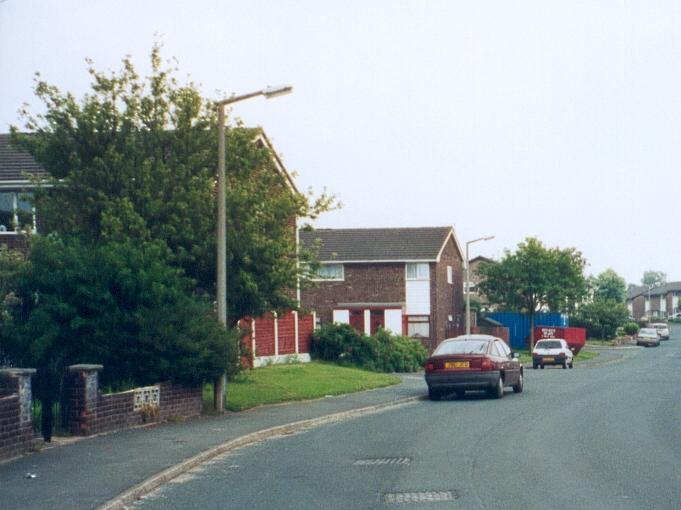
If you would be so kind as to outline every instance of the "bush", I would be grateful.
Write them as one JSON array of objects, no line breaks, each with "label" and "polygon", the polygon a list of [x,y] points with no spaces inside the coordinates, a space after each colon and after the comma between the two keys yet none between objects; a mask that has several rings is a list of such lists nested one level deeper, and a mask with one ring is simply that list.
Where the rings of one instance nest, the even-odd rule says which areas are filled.
[{"label": "bush", "polygon": [[315,358],[344,365],[351,365],[378,372],[411,372],[420,370],[427,359],[427,351],[419,342],[407,337],[392,334],[385,330],[381,329],[373,336],[368,336],[361,334],[347,324],[329,324],[323,326],[316,331],[313,337],[311,355]]},{"label": "bush", "polygon": [[637,334],[639,330],[639,325],[635,322],[627,322],[623,327],[625,334],[632,336]]}]

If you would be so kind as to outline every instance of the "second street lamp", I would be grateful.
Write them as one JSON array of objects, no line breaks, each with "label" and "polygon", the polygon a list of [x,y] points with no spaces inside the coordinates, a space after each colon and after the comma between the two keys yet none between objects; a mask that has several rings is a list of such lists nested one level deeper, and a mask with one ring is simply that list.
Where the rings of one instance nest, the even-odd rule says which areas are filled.
[{"label": "second street lamp", "polygon": [[466,242],[466,263],[465,267],[466,271],[466,315],[465,319],[466,329],[466,335],[470,335],[470,327],[471,329],[470,320],[470,281],[469,258],[469,245],[478,242],[483,241],[487,241],[495,238],[494,236],[485,237],[476,239]]},{"label": "second street lamp", "polygon": [[[293,89],[289,84],[284,86],[270,87],[254,92],[229,98],[216,102],[216,106],[218,110],[218,167],[217,190],[217,252],[216,301],[218,320],[227,328],[226,271],[226,216],[225,139],[225,106],[231,104],[259,96],[263,96],[268,99],[291,93]],[[224,412],[224,407],[226,384],[226,375],[224,374],[216,381],[214,395],[214,407],[217,412]]]}]

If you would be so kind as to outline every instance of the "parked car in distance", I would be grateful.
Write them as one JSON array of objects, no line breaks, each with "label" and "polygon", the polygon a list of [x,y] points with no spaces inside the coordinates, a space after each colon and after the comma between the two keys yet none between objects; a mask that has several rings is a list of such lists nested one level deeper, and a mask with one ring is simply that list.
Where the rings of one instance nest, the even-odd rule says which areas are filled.
[{"label": "parked car in distance", "polygon": [[511,386],[516,393],[523,392],[523,368],[519,361],[517,353],[513,353],[503,340],[489,335],[462,335],[457,337],[444,340],[427,360],[425,367],[425,377],[428,388],[428,395],[431,400],[439,400],[444,394],[455,392],[458,398],[462,398],[467,390],[486,390],[491,398],[503,398],[504,387]]},{"label": "parked car in distance", "polygon": [[670,332],[667,323],[653,323],[648,325],[649,328],[654,328],[657,332],[661,340],[669,340]]},{"label": "parked car in distance", "polygon": [[656,329],[654,328],[641,328],[636,337],[636,344],[640,346],[646,346],[644,347],[655,346],[660,346],[660,338]]},{"label": "parked car in distance", "polygon": [[538,365],[542,370],[545,365],[559,365],[565,368],[573,368],[574,362],[574,353],[565,339],[545,339],[537,342],[533,350],[532,355],[533,369],[537,369]]}]

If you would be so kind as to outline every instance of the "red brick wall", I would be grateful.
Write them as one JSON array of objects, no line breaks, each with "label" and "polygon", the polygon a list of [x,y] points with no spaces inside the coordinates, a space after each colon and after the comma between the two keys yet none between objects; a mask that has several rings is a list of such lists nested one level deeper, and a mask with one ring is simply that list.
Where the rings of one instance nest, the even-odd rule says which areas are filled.
[{"label": "red brick wall", "polygon": [[301,290],[301,304],[304,310],[315,311],[322,324],[332,322],[333,310],[340,303],[363,303],[374,302],[404,303],[406,298],[405,293],[405,263],[377,263],[375,264],[344,264],[344,281],[315,282],[318,286]]},{"label": "red brick wall", "polygon": [[[452,237],[450,236],[441,255],[440,262],[430,264],[431,278],[431,337],[434,341],[433,348],[446,338],[446,329],[448,325],[448,315],[452,316],[454,325],[463,324],[464,319],[463,310],[463,262]],[[453,283],[449,284],[447,278],[447,266],[452,266],[453,272]]]},{"label": "red brick wall", "polygon": [[124,429],[140,425],[147,421],[163,421],[172,416],[179,416],[186,417],[200,414],[202,409],[202,386],[190,387],[175,385],[167,382],[159,384],[160,389],[158,413],[154,415],[146,415],[141,411],[134,411],[134,390],[118,393],[104,395],[98,391],[94,407],[88,408],[86,403],[84,377],[81,371],[72,376],[71,389],[69,423],[69,431],[75,435],[88,435]]},{"label": "red brick wall", "polygon": [[26,238],[22,235],[18,234],[14,234],[0,233],[0,245],[4,245],[11,249],[20,251],[25,253],[27,250],[27,245]]},{"label": "red brick wall", "polygon": [[22,454],[30,450],[33,444],[34,436],[31,422],[21,425],[20,420],[20,403],[18,394],[13,394],[0,396],[0,459],[8,459]]},{"label": "red brick wall", "polygon": [[314,331],[314,317],[310,314],[300,316],[299,321],[299,353],[309,353],[311,348],[311,343],[312,335]]}]

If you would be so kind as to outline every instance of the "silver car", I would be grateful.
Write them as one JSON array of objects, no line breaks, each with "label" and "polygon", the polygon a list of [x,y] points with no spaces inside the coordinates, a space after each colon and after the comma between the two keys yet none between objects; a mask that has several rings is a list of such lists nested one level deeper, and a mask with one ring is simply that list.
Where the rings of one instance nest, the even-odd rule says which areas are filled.
[{"label": "silver car", "polygon": [[656,329],[659,336],[661,340],[669,340],[670,336],[670,332],[667,323],[653,323],[649,324],[649,328],[653,328]]},{"label": "silver car", "polygon": [[660,338],[656,329],[654,328],[643,328],[639,330],[636,339],[636,344],[642,346],[648,347],[653,346],[660,346]]}]

